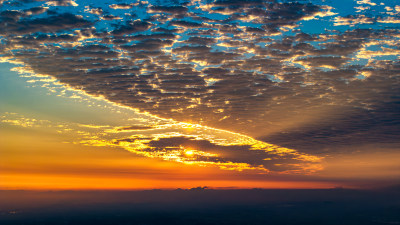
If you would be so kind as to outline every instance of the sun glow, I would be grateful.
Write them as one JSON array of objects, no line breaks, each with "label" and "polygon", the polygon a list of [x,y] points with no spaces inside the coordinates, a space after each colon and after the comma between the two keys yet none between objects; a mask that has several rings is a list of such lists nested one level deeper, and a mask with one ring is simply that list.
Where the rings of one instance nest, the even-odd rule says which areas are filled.
[{"label": "sun glow", "polygon": [[186,156],[190,157],[194,156],[195,152],[194,154],[194,151],[190,150],[186,150],[185,153]]}]

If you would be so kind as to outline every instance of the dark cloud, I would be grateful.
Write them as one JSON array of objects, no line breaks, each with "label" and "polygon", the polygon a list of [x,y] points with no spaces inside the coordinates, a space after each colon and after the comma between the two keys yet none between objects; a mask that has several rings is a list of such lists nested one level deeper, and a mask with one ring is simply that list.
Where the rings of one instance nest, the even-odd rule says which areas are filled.
[{"label": "dark cloud", "polygon": [[151,23],[144,21],[130,21],[123,25],[118,25],[112,32],[112,34],[117,35],[121,35],[134,33],[147,30],[151,27]]},{"label": "dark cloud", "polygon": [[116,130],[120,131],[124,131],[137,130],[143,130],[152,129],[155,127],[147,126],[128,126],[124,127],[121,127]]},{"label": "dark cloud", "polygon": [[[147,144],[148,148],[139,150],[154,155],[173,155],[185,162],[207,163],[207,164],[229,168],[237,170],[248,169],[255,169],[264,170],[264,172],[306,172],[315,164],[316,166],[319,162],[313,162],[294,154],[289,154],[276,151],[257,150],[252,148],[250,145],[234,145],[226,146],[214,144],[207,140],[199,140],[182,136],[176,137],[153,139]],[[136,138],[115,140],[114,143],[127,142],[136,142]],[[187,152],[189,149],[192,153],[188,156]]]},{"label": "dark cloud", "polygon": [[118,4],[113,4],[109,5],[110,8],[115,9],[130,9],[134,6],[131,4],[124,3],[120,3]]},{"label": "dark cloud", "polygon": [[307,64],[307,65],[312,67],[327,66],[331,66],[336,68],[339,67],[349,59],[347,58],[335,56],[319,56],[317,57],[309,57],[304,59],[300,59],[297,61]]},{"label": "dark cloud", "polygon": [[213,38],[201,37],[191,36],[193,37],[190,37],[187,41],[186,39],[185,43],[189,44],[204,45],[202,46],[206,45],[210,45],[215,43],[218,42],[214,39]]},{"label": "dark cloud", "polygon": [[138,40],[155,39],[175,39],[176,37],[176,35],[172,32],[164,32],[162,33],[157,33],[146,35],[141,35],[141,34],[134,36],[129,37],[126,39],[133,40]]},{"label": "dark cloud", "polygon": [[173,44],[171,40],[164,40],[152,38],[151,39],[147,39],[141,40],[137,43],[133,45],[126,45],[120,46],[122,49],[131,51],[146,50],[148,51],[157,50],[164,46]]},{"label": "dark cloud", "polygon": [[122,18],[117,16],[111,15],[105,15],[101,17],[102,19],[107,20],[118,20]]},{"label": "dark cloud", "polygon": [[178,14],[186,13],[188,9],[186,8],[188,7],[180,6],[154,6],[150,7],[150,10],[155,10],[153,11],[160,12]]},{"label": "dark cloud", "polygon": [[356,111],[352,110],[346,116],[336,120],[323,123],[311,123],[306,126],[282,133],[279,133],[264,137],[260,137],[260,139],[291,148],[295,148],[303,152],[331,155],[334,148],[336,152],[345,153],[339,151],[349,151],[346,147],[352,146],[357,150],[359,145],[375,145],[396,147],[398,144],[398,139],[400,132],[398,124],[400,123],[400,105],[398,101],[386,104],[381,104],[377,110],[368,112],[361,110]]},{"label": "dark cloud", "polygon": [[29,15],[27,16],[41,14],[47,11],[47,8],[45,7],[35,7],[25,10],[24,11],[25,15]]},{"label": "dark cloud", "polygon": [[202,23],[193,22],[183,21],[174,21],[170,22],[170,25],[175,26],[189,28],[197,28],[202,27]]},{"label": "dark cloud", "polygon": [[57,15],[51,16],[46,18],[30,19],[24,19],[14,22],[8,21],[4,19],[0,20],[1,25],[0,26],[4,28],[0,30],[0,34],[5,35],[20,35],[29,34],[37,32],[48,33],[53,33],[58,31],[69,30],[86,26],[93,24],[80,16],[74,15],[70,13],[66,13]]}]

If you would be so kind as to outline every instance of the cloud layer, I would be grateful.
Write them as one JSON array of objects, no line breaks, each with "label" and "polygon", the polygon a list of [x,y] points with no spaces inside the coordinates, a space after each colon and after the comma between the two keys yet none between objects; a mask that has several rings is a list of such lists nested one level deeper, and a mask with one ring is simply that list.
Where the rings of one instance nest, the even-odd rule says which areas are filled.
[{"label": "cloud layer", "polygon": [[[303,147],[322,142],[341,145],[357,142],[396,142],[400,135],[399,125],[400,71],[398,43],[400,35],[398,28],[400,7],[389,3],[378,4],[367,1],[354,1],[354,11],[350,15],[326,3],[297,1],[219,1],[168,2],[164,4],[154,1],[143,1],[109,4],[101,2],[89,5],[79,1],[3,1],[0,16],[0,53],[4,59],[20,63],[37,73],[53,76],[64,84],[94,96],[102,96],[108,100],[165,118],[171,118],[178,121],[195,123],[247,134],[260,139],[286,145],[296,148],[296,143],[305,151],[319,152],[316,148]],[[185,139],[174,140],[178,143],[192,141]],[[199,145],[209,145],[205,142]]]},{"label": "cloud layer", "polygon": [[[26,129],[33,129],[37,131],[62,135],[64,143],[70,143],[91,146],[102,146],[123,148],[131,152],[142,156],[193,165],[208,167],[215,167],[226,170],[245,171],[249,173],[262,174],[272,173],[277,174],[307,174],[322,170],[321,158],[313,155],[300,153],[292,149],[285,148],[252,139],[246,136],[216,129],[179,123],[166,123],[166,121],[159,121],[151,127],[138,124],[130,126],[120,126],[85,124],[37,119],[26,117],[20,114],[7,112],[0,116],[0,122],[9,125],[22,127]],[[125,124],[133,123],[130,119],[121,122]],[[141,122],[149,123],[148,119]],[[124,113],[117,116],[124,117]]]}]

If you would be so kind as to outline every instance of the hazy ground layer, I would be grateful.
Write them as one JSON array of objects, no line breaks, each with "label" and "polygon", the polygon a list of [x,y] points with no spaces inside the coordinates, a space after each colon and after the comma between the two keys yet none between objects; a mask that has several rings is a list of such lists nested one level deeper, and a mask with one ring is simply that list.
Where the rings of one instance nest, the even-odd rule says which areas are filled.
[{"label": "hazy ground layer", "polygon": [[0,224],[6,225],[13,224],[143,224],[302,224],[395,224],[400,224],[400,192],[398,188],[375,191],[338,189],[321,190],[208,190],[200,189],[167,191],[161,190],[139,191],[124,192],[120,191],[88,191],[74,192],[70,191],[52,192],[0,191]]}]

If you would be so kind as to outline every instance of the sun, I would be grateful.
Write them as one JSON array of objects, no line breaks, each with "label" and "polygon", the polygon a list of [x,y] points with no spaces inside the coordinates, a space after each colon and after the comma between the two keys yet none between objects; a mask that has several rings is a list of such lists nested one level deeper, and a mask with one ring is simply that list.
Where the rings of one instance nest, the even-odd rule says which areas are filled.
[{"label": "sun", "polygon": [[190,157],[194,155],[194,151],[190,150],[186,150],[185,153],[185,155]]}]

